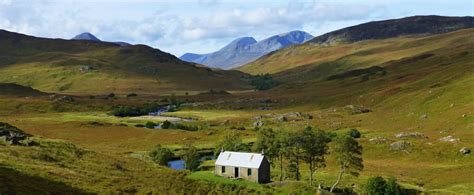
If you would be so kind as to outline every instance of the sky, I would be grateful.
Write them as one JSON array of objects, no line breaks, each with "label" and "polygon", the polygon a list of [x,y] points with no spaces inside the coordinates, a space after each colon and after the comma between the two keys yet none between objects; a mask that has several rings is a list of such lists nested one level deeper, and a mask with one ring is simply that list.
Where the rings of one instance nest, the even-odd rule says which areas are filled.
[{"label": "sky", "polygon": [[251,36],[258,40],[294,30],[303,30],[315,36],[349,26],[371,21],[399,18],[416,15],[474,16],[474,0],[252,0],[100,0],[0,0],[0,29],[41,37],[69,39],[82,32],[90,32],[103,41],[122,41],[134,44],[145,44],[169,53],[179,56],[188,52],[201,54],[216,51],[238,37]]}]

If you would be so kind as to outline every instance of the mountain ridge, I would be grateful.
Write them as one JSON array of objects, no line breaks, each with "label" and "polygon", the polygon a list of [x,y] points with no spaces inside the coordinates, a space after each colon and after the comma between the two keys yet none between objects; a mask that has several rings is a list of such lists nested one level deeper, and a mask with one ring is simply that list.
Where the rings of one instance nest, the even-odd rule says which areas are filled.
[{"label": "mountain ridge", "polygon": [[264,55],[279,49],[294,45],[301,44],[313,38],[313,36],[303,31],[292,31],[269,37],[260,41],[256,41],[253,37],[241,37],[234,40],[232,42],[215,52],[205,54],[185,53],[180,58],[181,60],[205,65],[211,67],[226,69],[234,68],[252,61]]},{"label": "mountain ridge", "polygon": [[[474,28],[474,17],[469,17],[423,16],[412,16],[403,18],[363,23],[333,31],[316,37],[304,44],[293,47],[289,49],[285,48],[270,53],[237,69],[250,74],[261,74],[270,73],[270,74],[287,71],[299,67],[319,63],[324,60],[335,60],[324,54],[324,52],[332,50],[331,48],[335,49],[337,45],[345,45],[338,48],[340,53],[349,52],[344,49],[350,47],[351,43],[376,40],[387,40],[394,38],[408,36],[419,36],[424,37],[430,35],[441,34],[463,29]],[[416,23],[421,23],[417,27]],[[338,55],[329,55],[333,57]]]},{"label": "mountain ridge", "polygon": [[15,83],[20,85],[29,86],[45,92],[112,92],[123,93],[133,91],[139,93],[155,93],[179,91],[206,91],[210,89],[221,90],[243,90],[251,88],[246,79],[247,75],[242,72],[217,70],[198,66],[194,64],[182,61],[175,56],[157,49],[144,45],[121,46],[115,43],[84,40],[71,40],[40,38],[7,31],[0,30],[0,66],[0,74],[5,76],[0,78],[0,82],[7,83]]}]

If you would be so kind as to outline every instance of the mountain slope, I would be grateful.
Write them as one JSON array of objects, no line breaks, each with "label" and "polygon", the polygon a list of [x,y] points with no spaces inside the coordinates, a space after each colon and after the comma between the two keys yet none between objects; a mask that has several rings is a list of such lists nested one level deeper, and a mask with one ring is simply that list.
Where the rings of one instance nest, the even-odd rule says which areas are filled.
[{"label": "mountain slope", "polygon": [[199,54],[187,53],[181,56],[180,59],[185,61],[192,62],[218,68],[227,69],[234,68],[252,61],[260,57],[273,51],[293,45],[301,44],[313,37],[309,34],[302,31],[294,31],[273,36],[258,42],[253,37],[243,37],[235,40],[223,48],[215,52],[208,54]]},{"label": "mountain slope", "polygon": [[84,32],[84,33],[79,34],[72,38],[71,40],[82,40],[97,41],[101,41],[101,40],[97,38],[97,37],[92,34],[88,32]]},{"label": "mountain slope", "polygon": [[[411,35],[421,35],[426,36],[432,34],[437,34],[449,32],[461,29],[470,28],[474,28],[474,17],[452,17],[430,16],[417,16],[405,18],[376,22],[371,22],[358,25],[331,32],[317,37],[300,46],[278,50],[255,61],[239,68],[239,70],[252,74],[265,73],[275,73],[302,66],[331,61],[353,52],[350,44],[343,44],[366,40],[364,41],[383,39]],[[361,44],[364,49],[375,47],[368,44]],[[415,48],[414,52],[417,52]],[[343,45],[337,46],[339,44]]]},{"label": "mountain slope", "polygon": [[27,87],[11,83],[0,83],[0,96],[44,96],[49,94],[30,88],[32,87]]},{"label": "mountain slope", "polygon": [[454,17],[432,16],[414,16],[399,19],[371,22],[337,30],[317,37],[308,42],[310,43],[321,44],[331,44],[349,42],[354,42],[363,40],[378,39],[382,39],[407,35],[416,35],[420,34],[424,35],[429,34],[437,34],[444,33],[466,28],[474,28],[474,17]]},{"label": "mountain slope", "polygon": [[38,38],[0,30],[0,75],[7,75],[0,78],[0,82],[21,84],[21,85],[33,87],[42,91],[89,92],[101,93],[106,92],[120,92],[155,93],[177,91],[206,91],[210,89],[231,90],[250,89],[245,79],[246,75],[235,71],[223,71],[200,67],[180,60],[174,56],[144,45],[122,46],[112,43],[75,40],[58,40]]}]

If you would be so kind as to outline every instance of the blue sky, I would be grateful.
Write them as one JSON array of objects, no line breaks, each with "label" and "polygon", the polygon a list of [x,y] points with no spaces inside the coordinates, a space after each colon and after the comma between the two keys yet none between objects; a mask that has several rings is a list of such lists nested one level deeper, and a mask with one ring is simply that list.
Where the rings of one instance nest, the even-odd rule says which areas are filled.
[{"label": "blue sky", "polygon": [[68,39],[82,32],[91,32],[103,41],[123,41],[136,44],[146,44],[178,56],[187,52],[200,53],[205,53],[217,50],[236,38],[244,36],[251,36],[259,40],[273,35],[295,30],[303,30],[316,36],[337,29],[369,21],[388,19],[419,15],[474,16],[474,0],[323,0],[233,0],[175,0],[171,1],[149,0],[82,0],[78,1],[58,0],[0,0],[0,29],[23,33],[36,36]]}]

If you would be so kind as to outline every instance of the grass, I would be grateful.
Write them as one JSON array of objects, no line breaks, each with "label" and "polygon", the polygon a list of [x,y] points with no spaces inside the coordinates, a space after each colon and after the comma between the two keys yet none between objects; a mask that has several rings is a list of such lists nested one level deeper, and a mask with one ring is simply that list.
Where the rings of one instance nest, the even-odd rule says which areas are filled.
[{"label": "grass", "polygon": [[[395,176],[403,186],[429,193],[471,193],[474,189],[472,154],[464,156],[457,153],[461,147],[474,148],[474,92],[474,77],[472,77],[473,39],[467,35],[473,30],[465,30],[446,34],[427,37],[401,38],[363,42],[327,47],[311,47],[307,45],[295,47],[295,53],[284,49],[260,61],[278,65],[274,71],[286,71],[274,75],[285,82],[277,88],[262,92],[237,93],[223,97],[192,95],[177,97],[197,101],[200,105],[181,108],[179,112],[167,113],[166,116],[189,117],[198,119],[189,123],[205,128],[194,132],[178,130],[156,130],[133,127],[150,120],[160,121],[164,118],[125,117],[121,119],[107,114],[111,107],[118,104],[137,105],[158,99],[160,94],[150,94],[128,99],[121,98],[108,100],[89,99],[87,93],[76,93],[75,102],[58,104],[46,98],[0,97],[0,119],[40,138],[75,144],[79,148],[89,152],[79,159],[67,153],[61,156],[61,147],[46,144],[42,147],[0,147],[0,164],[7,175],[21,174],[28,180],[38,180],[38,186],[49,181],[59,189],[106,193],[133,192],[142,193],[155,192],[184,193],[293,193],[299,194],[314,190],[307,182],[308,174],[306,165],[302,166],[303,182],[288,181],[262,185],[244,181],[234,181],[212,175],[210,170],[192,173],[175,171],[155,165],[145,159],[133,158],[131,154],[144,153],[157,144],[178,149],[189,142],[201,149],[212,148],[233,127],[245,127],[247,130],[237,130],[246,143],[255,142],[257,132],[253,126],[254,121],[263,120],[263,126],[286,131],[295,131],[309,125],[316,126],[325,130],[340,133],[350,128],[356,128],[363,133],[360,141],[364,148],[364,170],[359,178],[345,175],[340,187],[350,187],[353,183],[359,192],[366,179],[372,176]],[[349,69],[370,66],[375,64],[383,66],[387,71],[387,75],[373,74],[367,81],[361,82],[361,76],[329,81],[324,77],[344,72]],[[393,135],[403,132],[421,132],[430,139],[407,139],[415,145],[410,153],[390,150],[390,143],[401,140]],[[338,168],[329,154],[326,168],[316,171],[317,182],[327,186],[334,182]],[[291,112],[300,112],[313,116],[301,120],[282,122],[275,119],[277,115]],[[367,106],[372,112],[353,115],[346,110],[345,105]],[[460,138],[459,143],[444,143],[438,139],[450,135]],[[378,136],[386,137],[389,141],[382,144],[372,144],[369,139]],[[44,156],[50,151],[58,161],[46,162]],[[55,81],[65,84],[61,77],[75,75],[71,73],[66,75],[56,74]],[[272,179],[276,181],[279,176],[278,168],[273,168]],[[425,52],[434,54],[424,59],[418,55]],[[284,60],[276,57],[284,54],[288,55]],[[260,120],[255,117],[273,114]],[[40,65],[26,64],[25,68]],[[291,189],[303,189],[296,192]],[[0,70],[9,71],[7,67]]]}]

